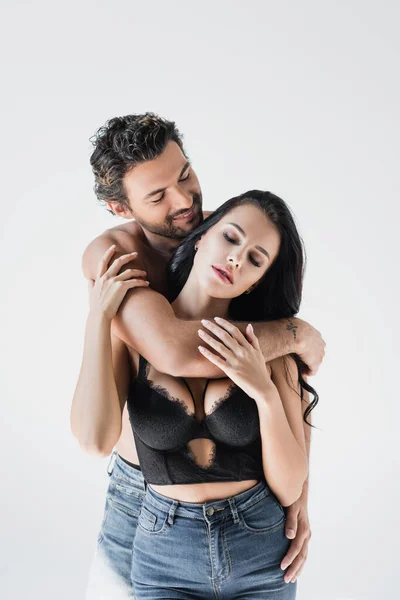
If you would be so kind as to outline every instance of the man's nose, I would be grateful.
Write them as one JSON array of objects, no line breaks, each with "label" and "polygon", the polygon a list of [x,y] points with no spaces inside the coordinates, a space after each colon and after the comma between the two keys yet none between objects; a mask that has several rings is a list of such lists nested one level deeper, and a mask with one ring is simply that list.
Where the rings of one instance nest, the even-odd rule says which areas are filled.
[{"label": "man's nose", "polygon": [[188,193],[181,189],[176,189],[174,195],[174,208],[173,212],[183,211],[191,208],[193,201],[192,195]]}]

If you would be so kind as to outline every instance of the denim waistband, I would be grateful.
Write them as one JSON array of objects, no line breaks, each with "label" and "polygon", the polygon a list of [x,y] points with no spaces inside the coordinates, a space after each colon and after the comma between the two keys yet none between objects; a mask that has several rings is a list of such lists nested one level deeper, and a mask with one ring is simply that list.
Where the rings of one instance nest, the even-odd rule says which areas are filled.
[{"label": "denim waistband", "polygon": [[219,514],[222,517],[224,509],[230,509],[235,519],[237,516],[237,510],[245,510],[271,493],[269,488],[265,480],[261,480],[260,482],[248,490],[224,499],[209,501],[201,503],[195,503],[179,501],[163,495],[151,488],[151,485],[147,486],[144,502],[150,504],[156,509],[162,510],[168,512],[171,517],[174,515],[185,516],[189,518],[200,519],[213,517],[215,519]]},{"label": "denim waistband", "polygon": [[140,482],[144,482],[142,471],[133,467],[132,467],[122,460],[117,451],[113,450],[107,467],[107,471],[110,476],[115,472],[129,479],[139,480]]}]

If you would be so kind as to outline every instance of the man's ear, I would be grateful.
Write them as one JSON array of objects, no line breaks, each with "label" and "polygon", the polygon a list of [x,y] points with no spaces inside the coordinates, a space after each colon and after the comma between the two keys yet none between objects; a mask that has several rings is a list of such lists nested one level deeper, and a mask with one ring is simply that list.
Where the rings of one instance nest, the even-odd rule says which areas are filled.
[{"label": "man's ear", "polygon": [[128,219],[132,219],[133,215],[131,214],[130,210],[122,206],[116,201],[107,201],[106,203],[108,208],[116,215],[123,218]]}]

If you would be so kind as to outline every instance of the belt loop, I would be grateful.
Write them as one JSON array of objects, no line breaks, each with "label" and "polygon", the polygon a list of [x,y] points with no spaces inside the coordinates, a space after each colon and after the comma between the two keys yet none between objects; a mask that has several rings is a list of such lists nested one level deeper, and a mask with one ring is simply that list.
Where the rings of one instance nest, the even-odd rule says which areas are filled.
[{"label": "belt loop", "polygon": [[169,525],[173,525],[175,513],[179,503],[175,500],[174,499],[169,510],[168,517],[168,519],[167,520]]},{"label": "belt loop", "polygon": [[117,456],[117,451],[115,450],[113,450],[107,467],[107,472],[111,477],[114,467]]},{"label": "belt loop", "polygon": [[228,501],[230,505],[231,511],[233,518],[233,520],[235,524],[239,523],[239,518],[237,510],[234,499],[232,498],[228,498]]}]

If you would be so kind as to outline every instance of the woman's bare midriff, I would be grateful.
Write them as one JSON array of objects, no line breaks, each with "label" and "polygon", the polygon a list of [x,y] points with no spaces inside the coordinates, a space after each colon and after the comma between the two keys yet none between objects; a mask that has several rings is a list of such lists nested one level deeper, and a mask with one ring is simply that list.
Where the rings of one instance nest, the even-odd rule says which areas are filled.
[{"label": "woman's bare midriff", "polygon": [[[200,503],[224,499],[241,493],[255,486],[260,480],[243,480],[245,481],[219,482],[192,484],[159,485],[149,484],[155,491],[167,497],[184,502]],[[131,463],[140,465],[126,406],[122,416],[122,430],[120,438],[115,448],[120,456]]]},{"label": "woman's bare midriff", "polygon": [[200,503],[214,501],[224,499],[241,493],[255,486],[260,481],[256,480],[246,480],[237,482],[218,482],[194,484],[157,485],[149,484],[155,491],[169,498],[185,502]]}]

